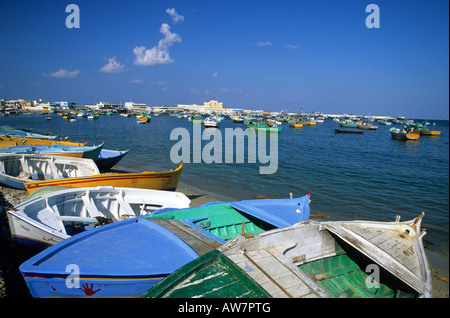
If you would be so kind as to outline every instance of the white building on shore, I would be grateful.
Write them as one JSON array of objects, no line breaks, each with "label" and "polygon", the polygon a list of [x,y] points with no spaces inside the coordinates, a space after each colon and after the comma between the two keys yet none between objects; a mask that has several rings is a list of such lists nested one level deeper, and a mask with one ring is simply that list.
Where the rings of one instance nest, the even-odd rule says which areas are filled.
[{"label": "white building on shore", "polygon": [[135,103],[131,101],[129,102],[125,102],[124,107],[127,111],[136,112],[150,112],[151,110],[152,109],[145,104],[141,103]]}]

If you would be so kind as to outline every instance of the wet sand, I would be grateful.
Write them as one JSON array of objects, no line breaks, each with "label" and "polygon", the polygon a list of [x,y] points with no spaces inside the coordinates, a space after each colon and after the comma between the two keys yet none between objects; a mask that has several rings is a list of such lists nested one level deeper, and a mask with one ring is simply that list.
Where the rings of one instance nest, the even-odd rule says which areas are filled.
[{"label": "wet sand", "polygon": [[[11,239],[8,222],[5,211],[9,207],[14,206],[24,201],[28,194],[25,190],[16,190],[0,186],[0,298],[8,298],[12,299],[23,298],[30,298],[31,296],[18,269],[21,264],[36,253],[36,251],[14,243]],[[442,260],[442,256],[427,250],[427,254],[431,267],[431,273],[433,277],[433,298],[449,298],[449,269]],[[233,199],[210,193],[188,185],[180,183],[176,190],[185,194],[191,201],[190,207],[196,207],[208,202],[213,202],[222,201],[226,202],[233,201]],[[311,219],[327,219],[326,215],[316,215],[312,212]]]}]

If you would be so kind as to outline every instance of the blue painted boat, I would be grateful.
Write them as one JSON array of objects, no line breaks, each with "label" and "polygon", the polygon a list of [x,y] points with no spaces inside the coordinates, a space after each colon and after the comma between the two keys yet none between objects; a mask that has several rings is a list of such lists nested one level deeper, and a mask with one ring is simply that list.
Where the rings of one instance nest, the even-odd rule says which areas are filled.
[{"label": "blue painted boat", "polygon": [[155,284],[180,267],[220,246],[228,240],[242,234],[257,233],[276,228],[280,225],[291,224],[309,219],[309,201],[310,193],[301,198],[279,199],[252,200],[228,203],[210,203],[196,208],[159,210],[151,215],[113,223],[70,237],[59,243],[50,247],[23,263],[19,268],[33,297],[140,297]]},{"label": "blue painted boat", "polygon": [[104,143],[99,144],[101,145],[95,146],[68,146],[59,144],[47,145],[23,145],[10,147],[6,147],[0,150],[0,152],[12,153],[21,154],[33,154],[55,156],[66,156],[70,157],[81,158],[96,159],[99,155],[103,147]]},{"label": "blue painted boat", "polygon": [[122,151],[117,150],[101,149],[100,153],[96,159],[94,159],[94,160],[100,170],[108,170],[112,168],[114,166],[129,152],[131,148],[127,149]]}]

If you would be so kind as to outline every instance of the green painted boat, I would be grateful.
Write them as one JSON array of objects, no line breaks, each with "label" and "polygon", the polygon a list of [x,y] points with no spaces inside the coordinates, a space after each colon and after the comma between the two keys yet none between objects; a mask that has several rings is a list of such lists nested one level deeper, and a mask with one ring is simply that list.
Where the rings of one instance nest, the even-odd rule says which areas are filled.
[{"label": "green painted boat", "polygon": [[247,127],[255,130],[258,131],[275,132],[276,133],[281,132],[282,128],[282,126],[273,126],[266,122],[261,122],[247,121],[244,123],[248,126]]},{"label": "green painted boat", "polygon": [[345,122],[341,122],[338,124],[342,127],[349,128],[358,128],[357,123],[352,121],[343,121]]},{"label": "green painted boat", "polygon": [[256,298],[260,297],[289,298],[392,298],[431,297],[431,272],[422,241],[424,234],[420,229],[423,213],[413,220],[400,223],[399,217],[393,222],[362,221],[336,222],[326,222],[308,221],[258,234],[253,237],[239,236],[220,247],[183,266],[161,281],[141,297],[148,298]]}]

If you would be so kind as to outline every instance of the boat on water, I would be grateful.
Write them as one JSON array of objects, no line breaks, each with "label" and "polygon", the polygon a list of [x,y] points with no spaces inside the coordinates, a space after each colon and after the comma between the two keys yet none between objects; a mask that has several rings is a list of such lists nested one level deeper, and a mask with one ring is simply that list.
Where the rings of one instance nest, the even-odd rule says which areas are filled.
[{"label": "boat on water", "polygon": [[393,127],[389,129],[391,135],[393,139],[404,140],[415,140],[419,139],[420,135],[420,133],[413,132],[410,130],[404,128],[400,129],[400,128]]},{"label": "boat on water", "polygon": [[99,144],[101,145],[95,146],[68,146],[59,144],[47,145],[25,145],[9,147],[6,147],[0,150],[0,152],[5,153],[30,154],[42,155],[57,156],[62,156],[78,158],[96,159],[99,155],[103,147],[104,143]]},{"label": "boat on water", "polygon": [[160,172],[148,171],[137,173],[110,173],[98,174],[84,177],[66,178],[63,180],[50,180],[26,182],[24,185],[29,194],[40,188],[48,186],[62,186],[80,188],[87,187],[108,186],[128,188],[137,188],[159,190],[175,191],[178,185],[180,178],[183,164],[181,163],[177,169],[173,170]]},{"label": "boat on water", "polygon": [[210,116],[206,118],[205,117],[204,122],[205,128],[210,127],[218,127],[220,122],[220,118],[219,120],[218,118],[213,116]]},{"label": "boat on water", "polygon": [[32,247],[48,247],[79,233],[91,230],[98,226],[147,214],[159,209],[170,208],[189,208],[190,200],[183,193],[157,190],[122,188],[108,187],[84,188],[47,187],[36,191],[24,202],[7,211],[10,229],[13,240]]},{"label": "boat on water", "polygon": [[26,189],[25,183],[32,181],[43,181],[90,176],[95,175],[100,173],[98,168],[94,161],[90,159],[76,158],[56,156],[45,156],[33,154],[28,154],[0,153],[0,183],[4,186],[17,189]]},{"label": "boat on water", "polygon": [[432,289],[430,267],[425,252],[422,239],[426,232],[420,229],[423,214],[411,221],[401,222],[399,217],[393,222],[362,221],[330,222],[304,221],[291,226],[272,230],[252,236],[239,236],[213,251],[206,254],[175,271],[147,292],[143,297],[202,298],[239,298],[244,297],[261,298],[376,298],[431,297]]},{"label": "boat on water", "polygon": [[335,128],[334,131],[335,133],[339,133],[356,134],[364,134],[364,131],[360,130],[346,129],[341,129]]},{"label": "boat on water", "polygon": [[372,124],[365,122],[358,122],[357,124],[357,128],[367,130],[374,130],[378,129],[378,126],[376,126]]},{"label": "boat on water", "polygon": [[[274,204],[268,204],[267,200],[262,204],[247,202],[256,200],[240,201],[239,209],[223,203],[212,203],[194,208],[176,210],[168,209],[164,212],[157,211],[150,215],[112,223],[72,236],[57,244],[49,247],[22,264],[20,270],[33,297],[37,298],[48,297],[140,297],[156,283],[185,264],[221,246],[225,241],[241,234],[243,221],[245,231],[256,233],[276,228],[275,221],[289,224],[289,218],[285,218],[289,213],[277,214],[278,210]],[[302,217],[296,210],[304,209],[304,217],[309,216],[305,209],[309,206],[309,195],[301,199],[277,199],[278,203],[287,208],[296,219]],[[68,288],[65,281],[69,274],[66,269],[68,264],[77,264],[79,268],[79,286],[75,288]],[[212,234],[217,227],[221,229]]]},{"label": "boat on water", "polygon": [[98,157],[94,160],[100,170],[108,170],[112,168],[114,166],[132,149],[130,148],[121,151],[117,150],[103,149],[103,147],[98,156]]},{"label": "boat on water", "polygon": [[442,131],[436,130],[431,130],[426,126],[425,126],[420,130],[420,134],[426,136],[440,136],[441,132]]},{"label": "boat on water", "polygon": [[384,125],[390,125],[393,123],[386,119],[380,119],[378,120],[379,124]]},{"label": "boat on water", "polygon": [[244,117],[238,116],[230,116],[230,119],[235,123],[244,123],[245,119]]},{"label": "boat on water", "polygon": [[246,121],[245,123],[247,127],[253,129],[257,131],[273,132],[277,133],[281,132],[282,128],[282,126],[280,125],[274,125],[267,122],[260,121],[254,122],[256,121]]},{"label": "boat on water", "polygon": [[358,128],[358,127],[357,123],[351,120],[346,120],[342,122],[339,122],[339,124],[341,127],[348,128]]}]

